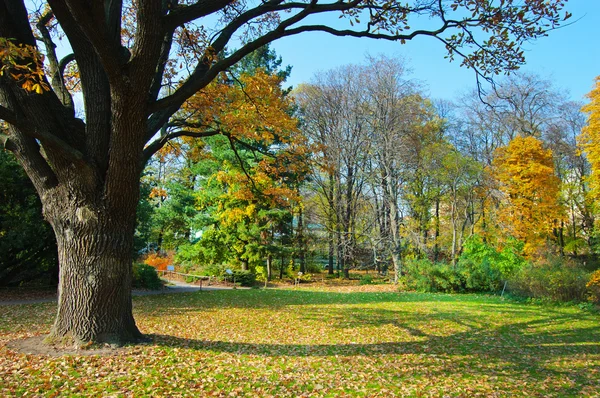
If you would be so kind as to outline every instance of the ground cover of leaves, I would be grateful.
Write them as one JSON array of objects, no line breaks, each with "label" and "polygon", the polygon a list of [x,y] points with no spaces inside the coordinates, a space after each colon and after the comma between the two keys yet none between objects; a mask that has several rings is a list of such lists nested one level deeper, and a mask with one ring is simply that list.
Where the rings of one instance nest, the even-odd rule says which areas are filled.
[{"label": "ground cover of leaves", "polygon": [[152,343],[126,347],[109,355],[70,355],[57,357],[18,353],[6,346],[9,340],[48,333],[55,311],[55,303],[0,307],[0,396],[114,396],[157,397],[200,396],[305,397],[476,396],[600,396],[600,316],[572,307],[555,307],[521,304],[492,297],[469,295],[442,295],[386,292],[318,291],[302,288],[205,291],[175,295],[134,297],[134,312],[140,329],[152,337]]}]

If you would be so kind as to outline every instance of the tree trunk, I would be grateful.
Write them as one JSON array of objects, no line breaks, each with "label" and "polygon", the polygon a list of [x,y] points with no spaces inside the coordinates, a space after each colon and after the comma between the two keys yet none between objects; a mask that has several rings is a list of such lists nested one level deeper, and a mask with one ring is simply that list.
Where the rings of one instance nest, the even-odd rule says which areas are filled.
[{"label": "tree trunk", "polygon": [[[44,212],[53,227],[56,234],[60,267],[58,295],[58,312],[47,341],[67,345],[84,345],[90,342],[100,343],[121,344],[139,340],[142,336],[135,323],[132,312],[131,296],[133,232],[135,224],[135,211],[127,217],[111,215],[100,206],[88,205],[78,206],[63,200],[48,200],[44,204]],[[136,203],[138,195],[132,192],[131,204]]]},{"label": "tree trunk", "polygon": [[334,273],[334,261],[335,241],[333,231],[329,231],[328,244],[328,275],[333,275]]},{"label": "tree trunk", "polygon": [[438,197],[436,198],[435,207],[435,233],[434,256],[434,262],[438,262],[439,260],[439,248],[440,226],[440,217],[439,213],[440,203],[440,198]]},{"label": "tree trunk", "polygon": [[268,254],[266,264],[266,280],[269,281],[271,280],[272,276],[272,254]]},{"label": "tree trunk", "polygon": [[297,241],[299,252],[298,251],[299,259],[299,272],[306,273],[305,249],[304,238],[304,230],[303,209],[301,203],[298,208],[298,216],[297,237]]}]

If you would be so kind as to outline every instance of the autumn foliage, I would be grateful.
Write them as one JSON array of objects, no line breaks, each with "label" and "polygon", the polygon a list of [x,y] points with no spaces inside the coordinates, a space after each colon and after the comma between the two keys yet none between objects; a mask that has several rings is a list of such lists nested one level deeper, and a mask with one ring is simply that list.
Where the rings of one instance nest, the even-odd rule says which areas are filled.
[{"label": "autumn foliage", "polygon": [[158,253],[149,253],[144,260],[144,263],[154,268],[158,271],[166,271],[168,266],[172,264],[172,256],[164,256]]},{"label": "autumn foliage", "polygon": [[588,180],[591,190],[590,194],[597,203],[600,198],[600,75],[596,80],[595,88],[588,94],[588,98],[592,101],[581,109],[588,114],[588,124],[582,130],[579,140],[586,154],[591,167],[591,173]]},{"label": "autumn foliage", "polygon": [[49,91],[49,87],[44,80],[43,57],[34,46],[22,44],[17,44],[13,41],[4,37],[0,37],[0,76],[8,75],[18,83],[23,89],[41,94],[45,91]]},{"label": "autumn foliage", "polygon": [[[202,127],[199,131],[208,127],[219,131],[228,139],[237,159],[232,162],[224,162],[221,169],[214,177],[217,182],[228,188],[223,191],[222,200],[227,202],[232,200],[246,205],[230,207],[222,213],[220,218],[222,222],[240,222],[244,216],[254,217],[258,201],[269,207],[286,206],[289,200],[298,200],[297,195],[290,182],[305,172],[306,164],[300,161],[309,151],[305,138],[298,130],[297,119],[291,116],[292,103],[284,94],[281,88],[281,78],[274,74],[269,74],[260,68],[252,73],[242,73],[240,77],[231,79],[225,75],[205,88],[186,103],[182,112],[189,121],[194,119],[194,124]],[[251,156],[245,160],[239,148],[243,150]]]},{"label": "autumn foliage", "polygon": [[593,272],[591,276],[589,281],[587,282],[586,286],[587,290],[588,288],[590,301],[600,304],[600,269]]},{"label": "autumn foliage", "polygon": [[506,232],[510,235],[525,242],[525,252],[529,255],[533,255],[549,239],[561,216],[561,209],[558,202],[560,189],[560,180],[555,176],[552,151],[544,148],[542,142],[534,137],[518,137],[513,139],[508,145],[497,150],[494,165],[496,176],[500,184],[500,189],[504,195],[499,216],[500,222]]}]

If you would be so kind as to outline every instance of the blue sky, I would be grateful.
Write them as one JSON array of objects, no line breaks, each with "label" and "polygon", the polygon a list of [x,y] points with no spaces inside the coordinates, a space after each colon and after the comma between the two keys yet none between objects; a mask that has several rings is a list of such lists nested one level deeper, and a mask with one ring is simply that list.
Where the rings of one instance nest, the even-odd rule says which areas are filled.
[{"label": "blue sky", "polygon": [[[308,82],[315,73],[343,65],[363,62],[366,54],[376,55],[381,54],[404,57],[412,71],[411,77],[422,82],[430,97],[447,99],[451,100],[475,88],[475,77],[472,71],[459,67],[459,62],[450,62],[444,58],[445,50],[440,42],[423,36],[403,45],[398,43],[364,39],[334,37],[323,33],[308,33],[297,36],[285,38],[274,43],[273,47],[282,58],[284,63],[294,66],[288,83],[295,86],[303,82]],[[525,46],[527,63],[521,70],[536,73],[541,77],[552,81],[556,88],[567,94],[574,100],[586,101],[584,95],[591,90],[596,76],[600,75],[600,54],[598,43],[600,36],[600,0],[569,0],[565,9],[574,14],[570,21],[577,21],[552,32],[547,36]]]}]

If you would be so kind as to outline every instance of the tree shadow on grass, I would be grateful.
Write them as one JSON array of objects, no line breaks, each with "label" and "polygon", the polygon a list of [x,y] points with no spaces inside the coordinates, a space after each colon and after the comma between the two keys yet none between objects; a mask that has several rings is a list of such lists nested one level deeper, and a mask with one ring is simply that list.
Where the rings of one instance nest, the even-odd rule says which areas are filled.
[{"label": "tree shadow on grass", "polygon": [[[331,360],[340,357],[361,357],[378,358],[385,363],[402,364],[406,361],[419,361],[421,367],[428,368],[428,374],[443,376],[455,372],[472,377],[502,377],[523,378],[541,385],[546,380],[558,379],[565,380],[564,390],[552,392],[558,395],[573,395],[591,385],[598,385],[598,375],[591,367],[596,366],[600,352],[600,324],[598,316],[571,309],[518,304],[489,296],[397,293],[345,293],[292,290],[248,290],[240,291],[203,292],[175,297],[163,308],[152,307],[152,315],[167,314],[171,315],[196,313],[200,316],[210,316],[210,312],[225,309],[271,309],[275,318],[278,312],[292,310],[300,325],[324,325],[338,336],[346,330],[356,333],[370,333],[391,330],[390,334],[382,334],[381,342],[369,343],[350,343],[351,339],[335,344],[302,344],[288,343],[243,342],[190,339],[165,335],[151,335],[156,345],[227,354],[267,357],[322,357]],[[562,362],[579,361],[572,370]],[[272,332],[276,337],[280,332],[276,326]],[[224,325],[225,334],[228,326]]]},{"label": "tree shadow on grass", "polygon": [[[354,320],[359,323],[365,321],[373,323],[390,324],[403,329],[410,335],[417,338],[412,341],[383,341],[379,343],[307,344],[291,344],[211,341],[164,335],[150,335],[155,345],[166,347],[172,347],[213,352],[217,354],[228,354],[267,357],[326,357],[331,360],[347,357],[365,357],[394,365],[393,371],[402,372],[404,367],[421,369],[425,375],[432,377],[446,377],[454,372],[466,378],[501,377],[524,378],[533,383],[544,383],[551,379],[571,381],[563,386],[561,391],[552,391],[559,396],[572,395],[599,383],[598,377],[591,367],[600,354],[600,326],[561,329],[554,331],[536,331],[537,327],[549,319],[538,319],[510,324],[495,328],[469,327],[462,331],[442,336],[433,334],[424,325],[416,326],[409,321],[388,322],[385,315],[379,318],[372,318],[370,313],[364,313]],[[561,361],[585,358],[591,361],[584,365],[577,364],[574,368],[556,365]],[[574,319],[570,316],[564,316],[552,322],[565,325]],[[397,366],[406,362],[406,366]]]},{"label": "tree shadow on grass", "polygon": [[[163,296],[152,296],[136,297],[134,303],[138,306],[150,305],[153,312],[160,311],[167,313],[193,311],[200,309],[245,308],[280,308],[290,306],[323,305],[350,305],[376,303],[448,303],[467,304],[476,303],[483,306],[507,305],[499,297],[483,295],[467,294],[462,295],[454,294],[441,294],[402,292],[335,292],[282,289],[249,289],[240,290],[199,291],[168,296],[168,303]],[[522,311],[531,311],[524,306]]]}]

